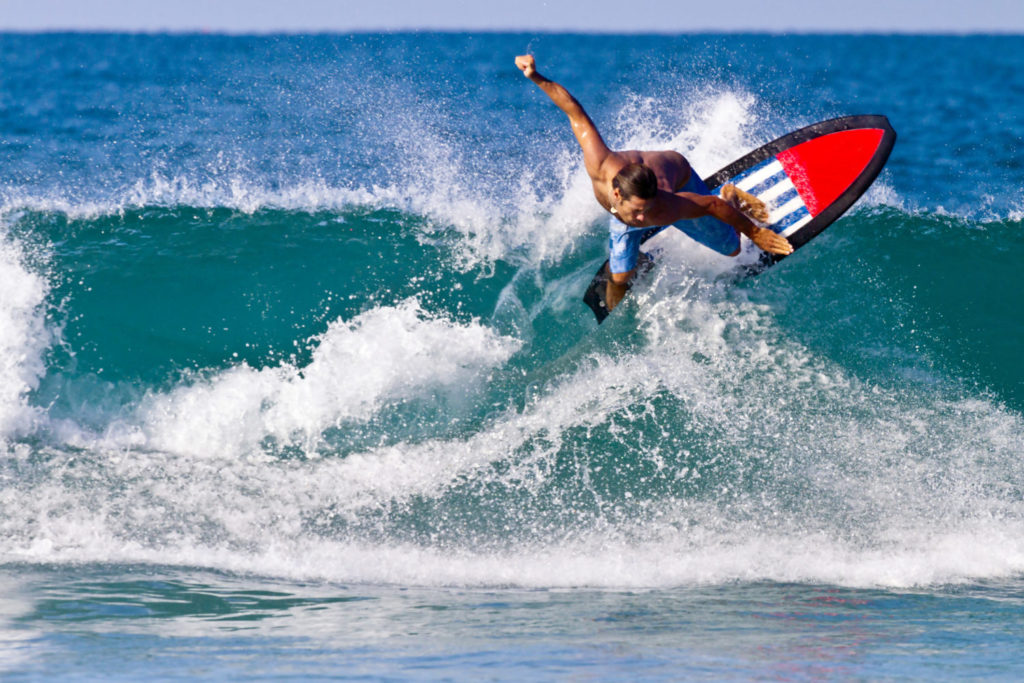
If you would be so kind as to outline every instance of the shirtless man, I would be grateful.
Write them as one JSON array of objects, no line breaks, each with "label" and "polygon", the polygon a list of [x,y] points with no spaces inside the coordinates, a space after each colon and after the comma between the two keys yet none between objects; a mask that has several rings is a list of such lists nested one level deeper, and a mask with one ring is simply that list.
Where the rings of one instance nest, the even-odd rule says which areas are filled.
[{"label": "shirtless man", "polygon": [[537,72],[533,55],[516,56],[515,65],[547,95],[568,117],[574,133],[583,151],[585,168],[592,181],[596,200],[613,215],[610,239],[609,277],[606,293],[606,303],[610,311],[620,302],[636,269],[641,237],[646,228],[666,226],[684,221],[674,226],[704,245],[725,255],[736,256],[740,251],[739,234],[743,234],[764,251],[781,255],[792,254],[793,247],[783,236],[754,224],[743,212],[762,222],[768,220],[767,210],[761,201],[730,184],[723,187],[721,197],[713,195],[682,155],[674,151],[614,151],[608,148],[594,124],[576,99],[562,86]]}]

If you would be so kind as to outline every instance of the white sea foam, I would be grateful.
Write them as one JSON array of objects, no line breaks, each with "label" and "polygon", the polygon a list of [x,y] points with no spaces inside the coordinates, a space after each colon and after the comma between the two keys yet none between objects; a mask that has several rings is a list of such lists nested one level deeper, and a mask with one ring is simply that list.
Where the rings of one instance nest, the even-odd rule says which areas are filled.
[{"label": "white sea foam", "polygon": [[488,371],[507,360],[520,344],[512,338],[498,336],[479,323],[462,324],[427,315],[413,299],[399,305],[372,309],[349,321],[336,321],[311,343],[315,345],[311,361],[302,367],[286,362],[274,367],[258,369],[243,364],[165,392],[151,392],[128,419],[111,426],[107,438],[111,445],[215,458],[232,458],[258,453],[260,444],[269,437],[279,444],[298,444],[307,455],[315,453],[327,428],[370,418],[384,403],[434,395],[438,391],[465,391],[486,381]]},{"label": "white sea foam", "polygon": [[31,432],[40,411],[29,405],[28,394],[37,387],[45,371],[45,355],[55,338],[55,332],[46,326],[46,309],[49,286],[44,277],[31,271],[25,262],[25,255],[19,244],[0,230],[0,442],[10,437]]},{"label": "white sea foam", "polygon": [[[761,138],[756,99],[748,93],[726,90],[688,101],[668,103],[659,99],[637,96],[630,97],[620,111],[615,127],[617,136],[623,139],[622,148],[649,150],[668,149],[678,151],[687,158],[700,175],[705,177],[768,140]],[[661,120],[662,112],[667,110],[679,112],[680,123],[671,125]]]},{"label": "white sea foam", "polygon": [[[307,533],[302,520],[310,505],[320,503],[323,486],[282,496],[275,488],[294,483],[288,479],[262,482],[266,489],[251,488],[248,499],[240,498],[240,490],[257,482],[232,476],[221,477],[219,493],[210,481],[189,480],[178,485],[166,479],[174,471],[151,478],[142,510],[125,508],[125,501],[110,499],[88,500],[63,488],[45,487],[39,493],[57,499],[26,501],[37,525],[32,539],[9,534],[0,555],[5,561],[136,563],[198,567],[298,580],[432,586],[652,588],[765,581],[819,583],[857,587],[915,587],[1014,578],[1024,573],[1024,526],[1018,520],[974,519],[951,525],[907,525],[896,519],[870,539],[772,521],[725,520],[720,509],[670,505],[654,522],[597,529],[587,534],[567,529],[566,538],[553,542],[514,542],[504,549],[450,547],[401,541],[339,540]],[[138,506],[140,490],[131,490],[133,504]],[[168,495],[187,496],[188,507]],[[26,516],[18,512],[13,519],[24,524]],[[155,525],[166,529],[153,537]]]}]

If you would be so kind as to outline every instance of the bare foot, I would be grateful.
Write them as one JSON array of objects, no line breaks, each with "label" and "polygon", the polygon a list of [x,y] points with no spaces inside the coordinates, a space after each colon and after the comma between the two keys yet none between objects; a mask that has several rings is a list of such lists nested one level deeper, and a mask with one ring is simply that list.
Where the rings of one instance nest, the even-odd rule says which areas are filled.
[{"label": "bare foot", "polygon": [[769,218],[769,212],[764,202],[749,193],[742,190],[732,184],[728,184],[722,187],[721,197],[742,213],[755,220],[767,225]]}]

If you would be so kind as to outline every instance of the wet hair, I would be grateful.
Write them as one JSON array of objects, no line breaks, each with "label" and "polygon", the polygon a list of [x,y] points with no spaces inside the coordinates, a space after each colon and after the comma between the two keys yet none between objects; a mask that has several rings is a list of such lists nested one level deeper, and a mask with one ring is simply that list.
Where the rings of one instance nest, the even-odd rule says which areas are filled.
[{"label": "wet hair", "polygon": [[623,199],[627,199],[631,197],[637,197],[641,199],[651,199],[657,195],[657,179],[652,169],[641,163],[630,163],[623,167],[612,180],[613,188],[618,189]]}]

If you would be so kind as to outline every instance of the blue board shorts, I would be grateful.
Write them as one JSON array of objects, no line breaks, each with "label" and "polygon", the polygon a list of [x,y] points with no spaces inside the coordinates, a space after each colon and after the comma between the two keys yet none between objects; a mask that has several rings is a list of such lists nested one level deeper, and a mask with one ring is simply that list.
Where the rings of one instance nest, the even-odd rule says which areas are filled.
[{"label": "blue board shorts", "polygon": [[[649,231],[655,234],[668,227],[654,228],[647,227],[633,228],[625,225],[613,216],[610,223],[609,252],[609,265],[611,273],[626,273],[636,267],[643,235]],[[733,255],[741,245],[737,231],[726,223],[710,216],[704,216],[696,219],[685,220],[671,226],[678,229],[691,238],[719,253],[726,255]],[[698,174],[691,170],[690,178],[684,186],[678,191],[706,195],[712,194]]]}]

